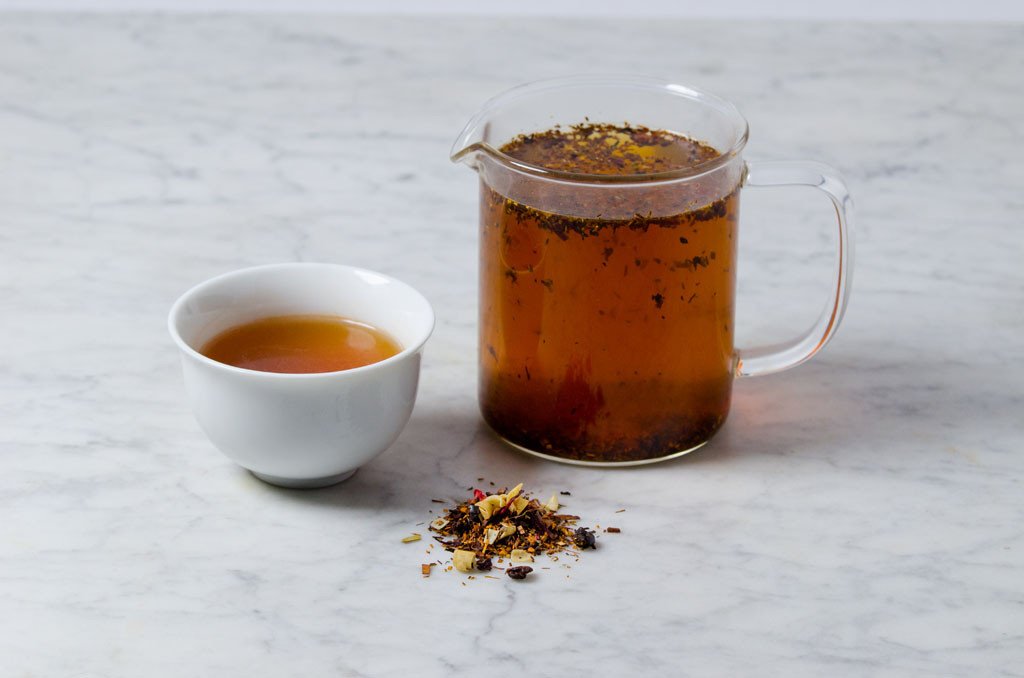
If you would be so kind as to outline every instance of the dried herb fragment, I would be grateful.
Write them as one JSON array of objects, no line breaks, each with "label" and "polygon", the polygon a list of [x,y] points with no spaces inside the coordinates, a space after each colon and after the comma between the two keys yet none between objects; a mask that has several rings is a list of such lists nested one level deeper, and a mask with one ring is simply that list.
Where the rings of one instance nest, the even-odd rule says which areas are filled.
[{"label": "dried herb fragment", "polygon": [[489,557],[481,556],[476,559],[475,564],[476,569],[480,571],[490,571],[493,566],[492,559]]},{"label": "dried herb fragment", "polygon": [[421,574],[425,577],[429,577],[431,572],[432,563],[428,563],[426,564],[421,564]]},{"label": "dried herb fragment", "polygon": [[607,527],[605,531],[608,533],[620,533],[621,529],[617,527]]},{"label": "dried herb fragment", "polygon": [[508,568],[506,571],[507,576],[516,580],[522,580],[526,578],[528,574],[532,572],[533,568],[529,566],[519,566]]},{"label": "dried herb fragment", "polygon": [[412,533],[412,534],[401,539],[401,543],[410,543],[418,541],[421,539],[421,535],[418,533]]}]

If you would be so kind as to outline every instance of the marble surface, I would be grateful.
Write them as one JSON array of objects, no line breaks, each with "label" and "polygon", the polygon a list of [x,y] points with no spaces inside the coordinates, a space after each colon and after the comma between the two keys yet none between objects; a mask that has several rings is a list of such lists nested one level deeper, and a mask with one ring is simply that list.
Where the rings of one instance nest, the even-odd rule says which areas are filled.
[{"label": "marble surface", "polygon": [[[1024,26],[840,24],[285,16],[4,15],[0,27],[0,675],[19,677],[582,675],[790,676],[1024,676],[1024,237],[1023,232]],[[475,405],[476,188],[473,173],[447,161],[450,142],[483,99],[521,81],[582,71],[643,72],[697,84],[736,101],[752,123],[748,158],[818,158],[844,171],[858,206],[857,266],[852,302],[838,337],[814,361],[782,375],[739,381],[729,424],[705,450],[677,462],[625,471],[586,470],[536,461],[506,450],[481,425]],[[188,410],[164,315],[179,293],[206,277],[247,265],[298,259],[356,264],[394,274],[422,290],[437,308],[439,326],[427,349],[417,409],[398,443],[340,487],[306,493],[269,488],[231,464],[207,443]],[[568,571],[555,566],[526,583],[418,575],[426,546],[398,541],[430,516],[432,497],[458,497],[479,477],[543,491],[572,490],[570,508],[592,522],[622,528]],[[814,318],[830,271],[830,218],[823,198],[795,190],[746,192],[742,217],[740,330],[742,343],[786,337]]]}]

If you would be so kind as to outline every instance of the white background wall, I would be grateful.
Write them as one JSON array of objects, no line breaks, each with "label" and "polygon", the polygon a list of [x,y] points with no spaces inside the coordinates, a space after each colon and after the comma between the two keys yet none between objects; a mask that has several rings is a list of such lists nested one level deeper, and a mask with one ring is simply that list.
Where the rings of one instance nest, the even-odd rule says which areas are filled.
[{"label": "white background wall", "polygon": [[382,13],[493,14],[565,14],[581,16],[663,16],[705,18],[752,18],[968,21],[1024,21],[1024,0],[678,0],[507,0],[352,0],[0,0],[0,9],[106,11],[112,10],[205,12],[210,11],[309,12],[337,11],[376,14]]}]

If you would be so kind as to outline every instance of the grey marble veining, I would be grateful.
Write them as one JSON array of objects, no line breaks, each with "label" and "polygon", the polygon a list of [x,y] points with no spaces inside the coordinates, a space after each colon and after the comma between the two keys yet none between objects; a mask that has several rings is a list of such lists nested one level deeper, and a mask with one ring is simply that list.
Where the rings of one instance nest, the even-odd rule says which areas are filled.
[{"label": "grey marble veining", "polygon": [[[1024,238],[1020,216],[1024,211],[1024,27],[1017,25],[844,24],[278,16],[39,16],[0,14],[0,675],[17,677],[224,676],[439,676],[484,672],[509,675],[1024,676]],[[812,362],[782,375],[738,382],[730,422],[707,448],[681,461],[615,473],[542,463],[505,450],[481,425],[475,406],[476,185],[474,175],[446,159],[451,140],[484,99],[523,80],[587,71],[641,72],[695,84],[735,100],[752,124],[748,158],[818,158],[843,170],[857,201],[857,270],[850,310],[836,340]],[[413,418],[397,444],[341,487],[309,492],[276,491],[233,466],[207,443],[189,414],[164,316],[177,294],[204,278],[245,265],[292,260],[342,261],[394,274],[424,291],[439,313]],[[622,527],[570,569],[553,568],[526,582],[418,576],[426,545],[398,543],[430,515],[432,497],[459,497],[479,476],[544,492],[571,489],[570,507],[592,523]],[[803,191],[748,190],[743,196],[740,343],[787,337],[814,318],[830,268],[827,204]]]}]

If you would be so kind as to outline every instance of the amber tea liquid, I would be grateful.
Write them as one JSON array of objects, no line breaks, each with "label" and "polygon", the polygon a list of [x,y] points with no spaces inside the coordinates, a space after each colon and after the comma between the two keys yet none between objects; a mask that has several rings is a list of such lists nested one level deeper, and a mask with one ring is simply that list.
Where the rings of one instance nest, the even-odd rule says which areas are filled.
[{"label": "amber tea liquid", "polygon": [[[738,186],[708,186],[706,195],[679,202],[679,192],[653,181],[651,187],[583,193],[570,183],[536,182],[511,197],[487,184],[482,182],[481,245],[480,403],[484,418],[501,437],[531,451],[567,459],[595,462],[638,462],[671,456],[701,445],[723,424],[729,408],[734,369],[733,329]],[[584,124],[515,138],[500,150],[508,156],[547,168],[583,174],[642,175],[685,168],[714,159],[719,153],[703,143],[669,132],[636,127]],[[577,217],[583,207],[599,216]]]},{"label": "amber tea liquid", "polygon": [[203,355],[229,365],[258,371],[297,374],[340,371],[368,365],[396,355],[401,349],[397,342],[381,330],[344,317],[324,315],[292,315],[262,318],[228,329],[209,340],[200,350]]}]

